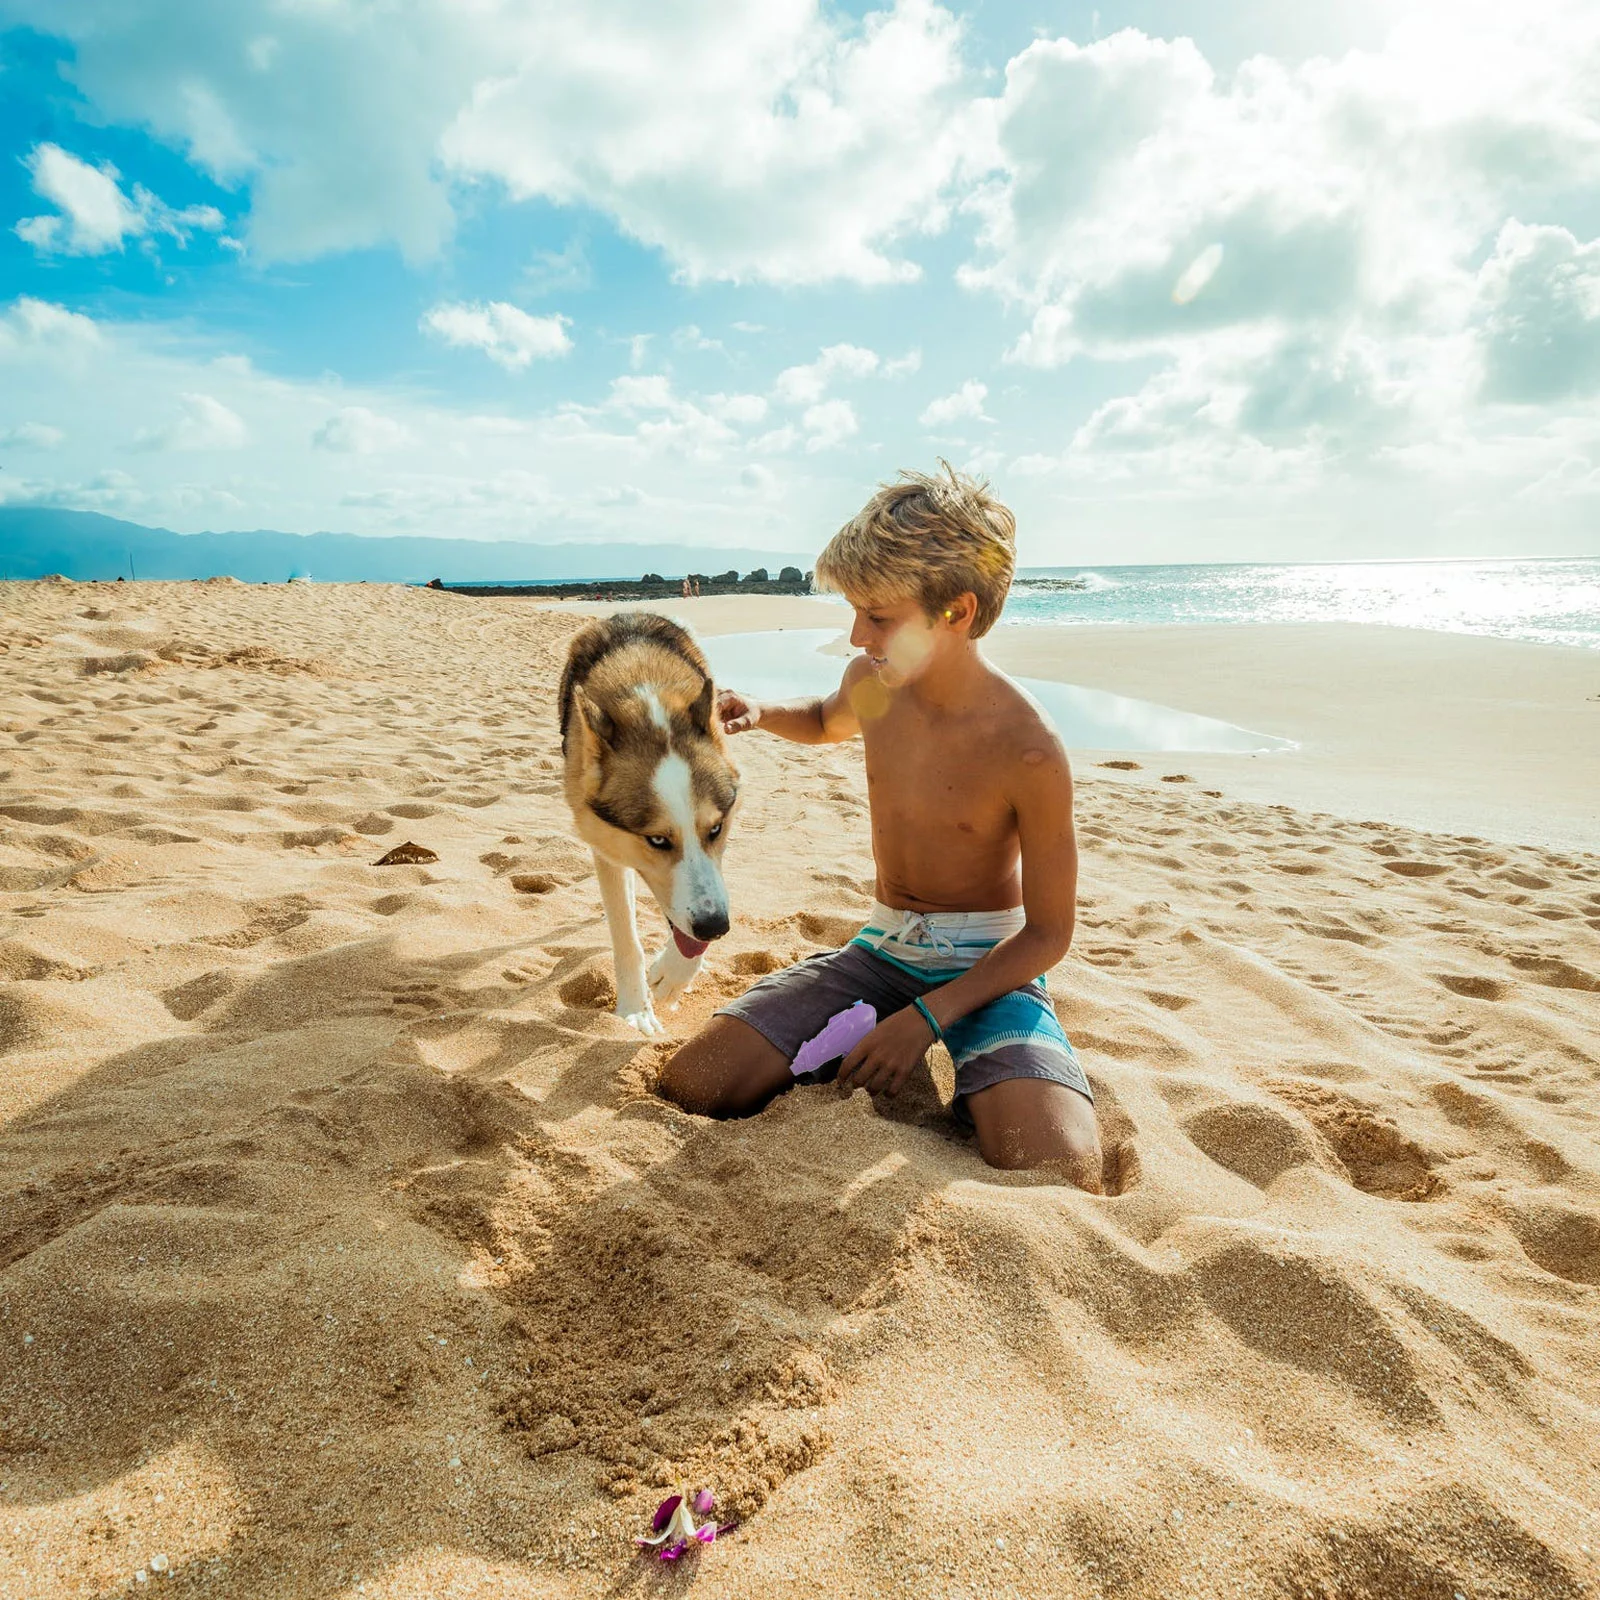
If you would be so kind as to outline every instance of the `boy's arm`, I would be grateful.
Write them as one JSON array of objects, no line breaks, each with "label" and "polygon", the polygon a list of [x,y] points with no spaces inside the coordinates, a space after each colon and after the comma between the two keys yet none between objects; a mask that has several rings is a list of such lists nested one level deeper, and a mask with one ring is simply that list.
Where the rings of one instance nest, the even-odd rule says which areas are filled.
[{"label": "boy's arm", "polygon": [[[1078,862],[1074,827],[1072,779],[1065,752],[1054,738],[1043,734],[1022,753],[1011,797],[1019,831],[1025,926],[986,954],[965,973],[924,996],[924,1003],[942,1028],[1047,972],[1068,952],[1074,931]],[[932,1041],[926,1020],[913,1005],[893,1014],[869,1034],[842,1062],[838,1080],[841,1090],[897,1091]]]},{"label": "boy's arm", "polygon": [[849,663],[838,687],[827,696],[783,702],[755,702],[729,690],[718,696],[718,710],[726,733],[733,734],[759,728],[794,742],[810,744],[843,742],[861,731],[851,700],[851,692],[858,681],[871,669],[865,658],[857,657]]}]

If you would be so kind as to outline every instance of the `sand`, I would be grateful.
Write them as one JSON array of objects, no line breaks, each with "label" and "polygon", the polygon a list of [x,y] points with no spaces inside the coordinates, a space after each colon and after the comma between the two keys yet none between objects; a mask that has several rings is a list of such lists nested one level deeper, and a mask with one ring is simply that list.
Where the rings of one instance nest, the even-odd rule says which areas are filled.
[{"label": "sand", "polygon": [[[69,585],[0,585],[0,1590],[35,1600],[156,1593],[261,1597],[739,1595],[1573,1597],[1600,1583],[1600,1105],[1600,857],[1271,805],[1082,765],[1080,936],[1049,985],[1095,1085],[1114,1192],[1102,1197],[987,1169],[945,1118],[946,1059],[895,1104],[806,1088],[741,1124],[691,1118],[650,1093],[661,1055],[609,1015],[610,953],[594,887],[559,800],[552,690],[574,614],[383,586]],[[736,925],[669,1026],[681,1038],[756,974],[848,935],[871,890],[862,777],[850,747],[808,751],[752,736],[738,744],[749,796],[726,856]],[[629,1546],[668,1483],[709,1483],[744,1526],[680,1571],[661,1571]],[[438,852],[429,865],[371,865],[406,839]]]}]

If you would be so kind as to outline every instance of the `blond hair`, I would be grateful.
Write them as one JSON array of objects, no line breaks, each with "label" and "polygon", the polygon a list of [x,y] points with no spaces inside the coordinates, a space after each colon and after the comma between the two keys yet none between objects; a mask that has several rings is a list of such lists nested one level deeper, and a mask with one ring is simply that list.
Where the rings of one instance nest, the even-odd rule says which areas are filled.
[{"label": "blond hair", "polygon": [[982,637],[999,618],[1015,571],[1015,519],[1010,509],[989,493],[988,485],[957,471],[941,459],[942,475],[902,471],[897,482],[882,485],[861,511],[834,536],[816,561],[817,583],[849,597],[881,602],[915,597],[931,617],[962,593],[973,592],[978,604],[970,637]]}]

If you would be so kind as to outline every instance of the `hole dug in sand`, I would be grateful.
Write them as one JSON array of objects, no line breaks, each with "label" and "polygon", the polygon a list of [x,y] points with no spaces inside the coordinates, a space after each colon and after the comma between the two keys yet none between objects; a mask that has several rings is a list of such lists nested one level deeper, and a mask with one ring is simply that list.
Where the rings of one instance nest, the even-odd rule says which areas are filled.
[{"label": "hole dug in sand", "polygon": [[[543,1140],[531,1152],[529,1175],[493,1208],[491,1249],[512,1263],[504,1294],[541,1359],[504,1407],[508,1425],[528,1435],[530,1454],[545,1453],[554,1427],[595,1461],[611,1493],[622,1496],[686,1477],[715,1484],[721,1504],[748,1516],[788,1477],[820,1460],[831,1443],[819,1409],[835,1396],[832,1347],[843,1314],[880,1303],[916,1232],[918,1208],[937,1180],[903,1145],[908,1133],[876,1118],[863,1096],[842,1104],[825,1088],[795,1091],[750,1121],[696,1125],[676,1151],[634,1181],[610,1181],[607,1171]],[[931,1141],[919,1149],[924,1159],[943,1147]]]},{"label": "hole dug in sand", "polygon": [[1429,1199],[1440,1189],[1441,1181],[1423,1147],[1406,1137],[1394,1122],[1382,1117],[1354,1099],[1317,1085],[1289,1080],[1275,1080],[1267,1086],[1273,1095],[1301,1111],[1341,1162],[1354,1186],[1380,1198],[1414,1202]]},{"label": "hole dug in sand", "polygon": [[542,895],[550,893],[563,885],[564,881],[550,873],[534,872],[532,873],[512,873],[509,877],[509,882],[513,890],[522,894]]}]

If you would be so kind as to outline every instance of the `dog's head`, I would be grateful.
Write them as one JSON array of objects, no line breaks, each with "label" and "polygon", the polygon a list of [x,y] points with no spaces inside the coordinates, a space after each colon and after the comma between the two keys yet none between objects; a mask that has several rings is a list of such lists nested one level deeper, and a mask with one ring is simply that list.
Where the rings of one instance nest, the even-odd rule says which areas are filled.
[{"label": "dog's head", "polygon": [[729,930],[729,909],[720,863],[738,796],[738,778],[714,714],[714,692],[710,679],[681,673],[601,694],[594,685],[573,685],[569,761],[580,831],[604,857],[634,868],[646,882],[671,924],[680,952],[691,957]]}]

